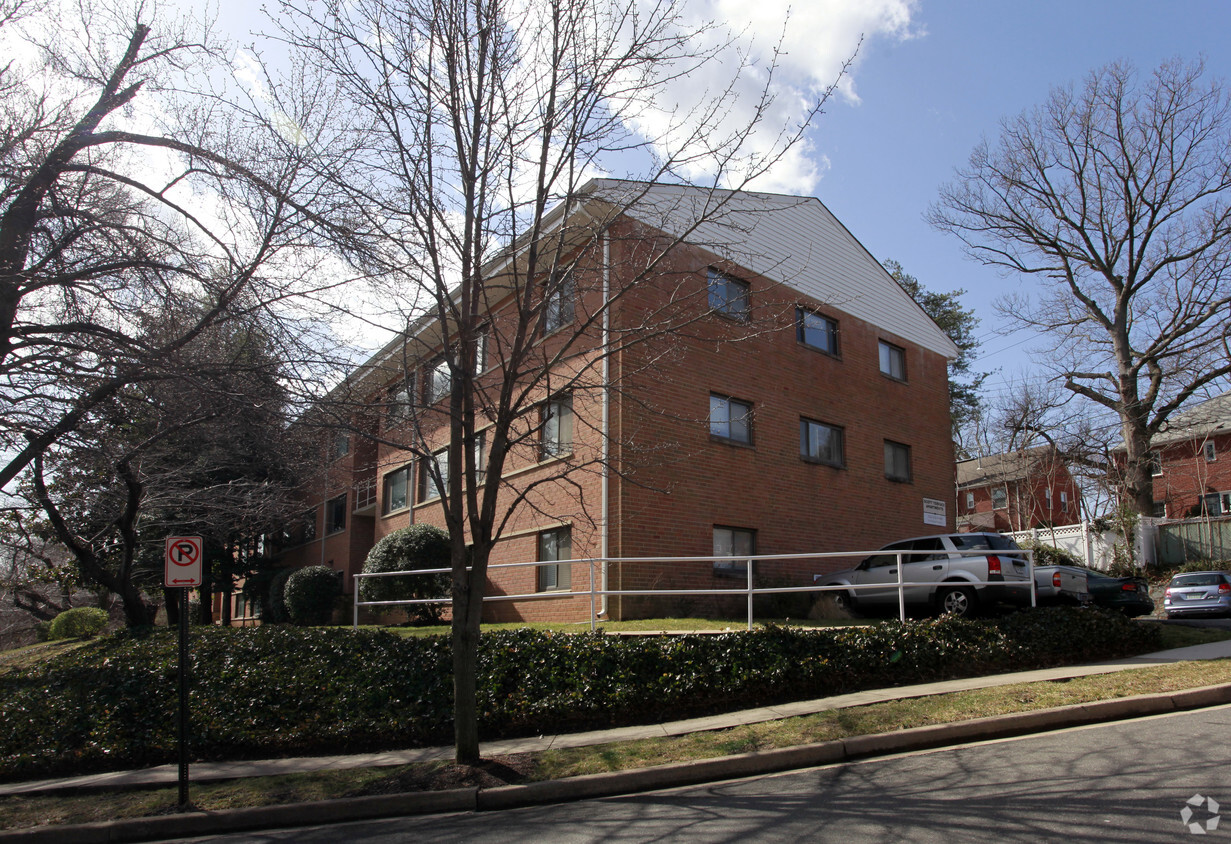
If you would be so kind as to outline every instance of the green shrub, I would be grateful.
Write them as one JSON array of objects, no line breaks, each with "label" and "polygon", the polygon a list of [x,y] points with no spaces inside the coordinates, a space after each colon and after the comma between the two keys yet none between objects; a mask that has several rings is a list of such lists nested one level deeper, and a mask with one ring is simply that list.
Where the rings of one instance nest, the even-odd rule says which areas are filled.
[{"label": "green shrub", "polygon": [[[477,683],[480,728],[486,740],[613,725],[640,724],[876,688],[1138,654],[1158,646],[1158,629],[1098,610],[1056,607],[1022,612],[992,622],[949,617],[862,627],[814,629],[780,628],[706,636],[621,637],[514,630],[485,633],[480,642]],[[370,751],[448,743],[451,733],[451,652],[448,637],[401,638],[381,630],[198,627],[191,632],[193,753],[200,760],[258,758]],[[0,776],[13,779],[161,764],[175,760],[176,634],[170,629],[123,630],[31,668],[0,674]]]},{"label": "green shrub", "polygon": [[44,642],[49,640],[50,636],[50,631],[51,621],[37,621],[33,628],[37,642]]},{"label": "green shrub", "polygon": [[285,601],[285,585],[290,576],[296,569],[284,568],[278,571],[271,579],[269,584],[267,614],[263,615],[263,622],[268,623],[284,623],[290,620]]},{"label": "green shrub", "polygon": [[94,636],[105,628],[109,620],[108,612],[99,608],[81,607],[67,610],[57,615],[51,622],[48,629],[48,639],[88,638]]},{"label": "green shrub", "polygon": [[337,572],[327,567],[318,565],[293,570],[286,580],[283,595],[286,610],[290,621],[298,625],[329,624],[336,603],[342,592],[340,580]]},{"label": "green shrub", "polygon": [[[425,569],[449,568],[451,560],[450,536],[440,528],[427,524],[414,524],[388,534],[377,542],[369,553],[363,567],[363,573],[381,573],[415,571]],[[398,577],[365,578],[360,580],[360,598],[365,601],[395,601],[447,597],[451,588],[451,576],[447,573]],[[436,622],[442,619],[445,604],[421,604],[408,606],[411,616],[427,622]]]}]

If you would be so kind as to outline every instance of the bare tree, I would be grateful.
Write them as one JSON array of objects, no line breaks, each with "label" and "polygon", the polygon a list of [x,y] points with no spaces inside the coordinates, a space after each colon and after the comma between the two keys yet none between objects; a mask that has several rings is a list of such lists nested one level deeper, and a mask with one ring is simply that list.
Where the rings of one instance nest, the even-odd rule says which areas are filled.
[{"label": "bare tree", "polygon": [[1049,339],[1046,362],[1067,391],[1115,414],[1126,451],[1126,494],[1136,512],[1149,516],[1154,505],[1148,455],[1151,439],[1192,396],[1225,386],[1231,365],[1227,352],[1231,280],[1231,104],[1221,82],[1204,80],[1201,64],[1166,63],[1143,81],[1129,65],[1111,64],[1092,73],[1081,88],[1056,88],[1044,105],[1002,123],[999,141],[979,145],[928,215],[933,225],[962,239],[969,254],[987,265],[1039,280],[1038,297],[1014,296],[1000,303],[1000,311],[1017,324],[1040,332]]},{"label": "bare tree", "polygon": [[[511,454],[542,447],[543,433],[563,417],[549,401],[563,392],[597,397],[607,388],[605,362],[641,343],[641,366],[670,351],[663,339],[706,312],[704,283],[699,290],[669,266],[675,246],[718,236],[703,224],[720,223],[737,194],[716,187],[741,188],[765,172],[797,141],[829,91],[803,92],[812,104],[763,136],[775,110],[772,64],[755,70],[768,84],[751,102],[737,103],[735,66],[727,86],[693,95],[695,102],[675,108],[666,105],[681,81],[716,62],[724,45],[710,28],[686,27],[680,4],[667,0],[647,6],[615,0],[509,2],[505,0],[367,0],[343,5],[285,1],[277,19],[282,39],[347,106],[336,110],[352,126],[345,170],[333,167],[334,183],[363,221],[354,224],[370,247],[361,266],[379,280],[381,298],[411,327],[389,346],[373,377],[383,378],[395,424],[380,427],[382,441],[415,455],[428,469],[452,543],[452,626],[456,757],[470,763],[479,757],[475,681],[478,640],[490,553],[516,511],[535,506],[538,484],[567,483],[578,471],[618,471],[603,449],[562,455],[553,478],[516,486],[502,479]],[[659,285],[658,305],[622,322],[622,306],[647,284]],[[661,183],[691,184],[703,173],[711,189],[670,195],[650,190]],[[614,171],[638,173],[642,181],[586,183],[593,174]],[[638,232],[625,212],[633,208],[664,223]],[[372,402],[362,377],[350,382],[357,408]],[[424,359],[436,361],[423,371],[427,384],[413,380]]]},{"label": "bare tree", "polygon": [[[81,17],[59,16],[51,4],[1,28],[7,40],[37,54],[25,64],[16,59],[3,68],[4,97],[0,112],[0,409],[0,487],[7,485],[37,458],[81,425],[93,408],[114,398],[129,385],[174,376],[163,364],[214,324],[249,312],[281,308],[290,296],[309,289],[307,215],[294,194],[311,190],[313,178],[304,167],[304,132],[278,134],[264,116],[228,103],[209,86],[229,59],[205,26],[190,19],[151,22],[145,3],[126,11],[86,3],[76,7]],[[168,335],[141,335],[142,316],[153,313],[194,314]],[[297,267],[278,261],[294,247]]]}]

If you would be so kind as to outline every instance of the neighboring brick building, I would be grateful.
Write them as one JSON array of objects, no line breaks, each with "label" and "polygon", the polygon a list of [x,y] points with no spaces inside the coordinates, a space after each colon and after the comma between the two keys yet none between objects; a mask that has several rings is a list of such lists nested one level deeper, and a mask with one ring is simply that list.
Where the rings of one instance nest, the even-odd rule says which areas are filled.
[{"label": "neighboring brick building", "polygon": [[1071,524],[1080,520],[1080,493],[1065,463],[1050,446],[1042,446],[957,462],[957,525],[959,530],[972,532],[990,530],[1010,532],[1039,527]]},{"label": "neighboring brick building", "polygon": [[[576,261],[577,297],[551,313],[571,325],[594,313],[600,291],[618,286],[624,268],[642,265],[647,245],[686,228],[688,245],[674,246],[661,263],[656,282],[630,292],[569,365],[582,368],[609,338],[638,332],[646,315],[672,308],[690,318],[686,328],[624,349],[568,393],[545,394],[526,422],[532,445],[512,454],[503,476],[510,496],[543,482],[510,521],[491,563],[580,559],[863,551],[903,537],[952,529],[953,448],[950,437],[947,364],[957,348],[817,199],[748,193],[731,195],[721,221],[692,228],[674,210],[705,195],[680,188],[654,187],[643,204],[625,213],[605,231],[602,248]],[[398,428],[437,412],[430,348],[404,365],[408,342],[400,338],[357,371],[347,386],[370,396],[370,410],[351,414],[352,433],[330,435],[329,458],[311,492],[305,525],[290,531],[283,559],[289,565],[325,564],[346,573],[347,592],[373,541],[413,521],[445,523],[423,461],[394,446]],[[683,564],[608,563],[592,568],[609,589],[742,585],[742,566],[720,560]],[[519,595],[549,591],[588,592],[591,566],[581,563],[493,572],[491,594]],[[579,620],[589,616],[588,597],[488,604],[488,617]],[[758,581],[811,584],[813,573],[850,566],[850,559],[758,565]],[[607,609],[613,619],[649,611],[634,599],[613,597]],[[501,332],[506,313],[498,303],[491,311],[492,332]],[[617,189],[622,183],[603,180],[589,184],[583,192]],[[425,337],[432,325],[421,321],[406,336]],[[563,464],[578,468],[564,480],[552,477]]]},{"label": "neighboring brick building", "polygon": [[1231,392],[1206,401],[1172,416],[1163,431],[1152,439],[1153,489],[1156,517],[1181,519],[1204,515],[1231,516]]}]

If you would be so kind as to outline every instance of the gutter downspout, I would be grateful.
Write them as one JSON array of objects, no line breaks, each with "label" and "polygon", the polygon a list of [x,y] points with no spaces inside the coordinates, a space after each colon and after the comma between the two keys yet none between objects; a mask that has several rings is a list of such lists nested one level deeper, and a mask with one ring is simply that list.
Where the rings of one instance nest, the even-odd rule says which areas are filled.
[{"label": "gutter downspout", "polygon": [[609,234],[605,232],[602,237],[603,308],[602,351],[603,355],[602,374],[603,381],[602,400],[602,454],[601,499],[602,520],[601,525],[601,587],[602,591],[600,615],[607,618],[609,597],[606,593],[609,585],[609,527],[610,523],[609,474],[610,442],[610,369],[609,346],[610,320],[610,247]]}]

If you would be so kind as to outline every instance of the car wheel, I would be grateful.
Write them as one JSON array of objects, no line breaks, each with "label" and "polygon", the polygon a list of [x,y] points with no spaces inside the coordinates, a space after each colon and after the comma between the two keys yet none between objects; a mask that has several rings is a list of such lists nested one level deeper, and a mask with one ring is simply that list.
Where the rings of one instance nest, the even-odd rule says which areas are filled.
[{"label": "car wheel", "polygon": [[822,593],[815,603],[810,616],[815,619],[841,619],[853,617],[854,613],[853,603],[849,595],[842,591]]},{"label": "car wheel", "polygon": [[938,594],[937,599],[938,610],[943,614],[950,614],[962,617],[972,617],[975,613],[977,605],[977,600],[973,590],[966,587],[943,588]]}]

